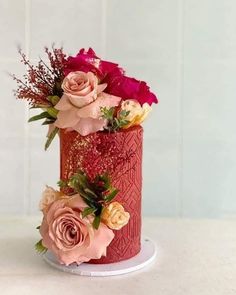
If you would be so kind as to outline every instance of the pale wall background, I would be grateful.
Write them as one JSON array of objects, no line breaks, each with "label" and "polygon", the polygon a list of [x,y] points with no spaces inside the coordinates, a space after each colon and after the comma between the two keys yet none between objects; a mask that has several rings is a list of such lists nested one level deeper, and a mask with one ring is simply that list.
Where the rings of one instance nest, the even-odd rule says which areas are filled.
[{"label": "pale wall background", "polygon": [[55,185],[59,174],[59,156],[58,141],[53,144],[47,153],[43,151],[46,129],[38,123],[27,124],[29,114],[26,104],[15,100],[11,91],[15,84],[7,77],[6,71],[22,74],[24,67],[19,64],[16,47],[19,43],[32,60],[43,54],[43,45],[49,45],[54,41],[58,45],[63,44],[68,53],[75,54],[79,48],[91,46],[104,58],[119,62],[126,69],[128,74],[147,81],[160,98],[160,105],[154,106],[152,114],[145,124],[144,175],[144,215],[203,217],[227,217],[236,216],[236,50],[236,0],[230,0],[53,0],[0,0],[0,79],[1,83],[0,132],[0,178],[1,182],[0,205],[0,214],[33,214],[37,212],[37,206],[40,194],[45,184]]}]

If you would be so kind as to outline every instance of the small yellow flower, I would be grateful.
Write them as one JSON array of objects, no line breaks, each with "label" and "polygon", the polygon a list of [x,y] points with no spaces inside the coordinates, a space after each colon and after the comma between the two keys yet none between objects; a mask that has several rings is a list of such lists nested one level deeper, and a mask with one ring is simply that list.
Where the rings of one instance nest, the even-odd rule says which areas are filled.
[{"label": "small yellow flower", "polygon": [[116,202],[113,202],[103,209],[103,210],[101,218],[102,222],[108,226],[110,228],[115,230],[119,230],[120,229],[128,223],[130,216],[130,214],[124,210],[124,208],[120,203]]},{"label": "small yellow flower", "polygon": [[126,100],[122,102],[120,112],[124,110],[129,112],[128,116],[127,116],[124,118],[130,122],[126,125],[122,127],[122,128],[126,129],[132,126],[139,125],[144,121],[151,110],[152,109],[150,105],[147,103],[143,104],[143,106],[141,106],[139,102],[135,100]]}]

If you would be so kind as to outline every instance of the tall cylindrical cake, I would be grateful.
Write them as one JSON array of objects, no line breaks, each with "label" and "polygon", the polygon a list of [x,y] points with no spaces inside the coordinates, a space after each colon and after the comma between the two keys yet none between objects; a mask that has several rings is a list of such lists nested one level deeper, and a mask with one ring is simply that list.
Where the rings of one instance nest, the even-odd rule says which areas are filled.
[{"label": "tall cylindrical cake", "polygon": [[120,202],[124,207],[126,211],[130,213],[130,219],[127,225],[120,230],[114,231],[115,236],[111,243],[107,249],[107,255],[99,259],[90,260],[89,263],[111,263],[121,261],[132,257],[139,253],[141,246],[140,240],[141,232],[141,207],[142,185],[142,154],[143,130],[141,126],[137,126],[127,129],[123,129],[114,133],[102,132],[94,133],[83,137],[78,132],[70,131],[60,130],[60,175],[62,180],[66,180],[72,175],[79,170],[83,171],[92,179],[98,174],[107,173],[111,176],[112,182],[115,187],[119,189],[119,193],[116,197],[116,201]]}]

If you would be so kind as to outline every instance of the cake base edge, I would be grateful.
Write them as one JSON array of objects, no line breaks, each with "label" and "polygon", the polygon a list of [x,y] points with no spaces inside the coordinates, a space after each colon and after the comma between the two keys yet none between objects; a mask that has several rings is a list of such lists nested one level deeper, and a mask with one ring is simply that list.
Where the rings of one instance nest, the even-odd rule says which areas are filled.
[{"label": "cake base edge", "polygon": [[142,269],[150,264],[156,259],[157,253],[157,248],[155,243],[151,239],[144,237],[141,242],[141,251],[135,256],[129,259],[122,261],[114,263],[104,264],[92,264],[84,263],[80,265],[72,264],[67,266],[60,264],[52,252],[48,251],[43,255],[43,259],[51,266],[61,271],[66,272],[77,275],[84,276],[100,277],[120,275],[125,274]]}]

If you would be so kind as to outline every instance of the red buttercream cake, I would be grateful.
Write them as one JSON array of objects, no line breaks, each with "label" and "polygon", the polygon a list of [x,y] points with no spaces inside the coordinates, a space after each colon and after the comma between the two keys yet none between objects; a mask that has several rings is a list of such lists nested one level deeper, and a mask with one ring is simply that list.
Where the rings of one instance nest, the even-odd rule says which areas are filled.
[{"label": "red buttercream cake", "polygon": [[60,142],[60,177],[58,190],[47,186],[42,195],[39,206],[43,216],[42,222],[38,227],[41,237],[34,247],[39,253],[51,252],[60,264],[67,266],[72,264],[79,265],[83,263],[102,264],[114,263],[132,258],[140,252],[141,242],[142,165],[143,131],[141,124],[146,118],[151,110],[151,105],[158,102],[156,97],[150,90],[146,83],[126,75],[124,70],[118,64],[103,60],[97,56],[91,48],[87,51],[82,48],[76,56],[67,56],[61,48],[45,49],[49,62],[44,62],[41,58],[36,66],[31,64],[24,53],[20,52],[23,62],[27,67],[27,73],[22,80],[13,75],[18,87],[15,92],[18,99],[27,99],[31,108],[42,109],[41,113],[30,118],[29,122],[43,120],[42,125],[48,125],[47,140],[45,146],[45,151],[58,134]]},{"label": "red buttercream cake", "polygon": [[111,243],[107,249],[107,255],[101,259],[91,260],[90,263],[109,263],[116,262],[130,258],[139,253],[141,244],[140,240],[141,234],[141,209],[142,187],[142,157],[143,135],[143,130],[141,126],[137,126],[122,130],[115,133],[108,133],[100,132],[89,135],[85,137],[80,136],[77,132],[66,132],[62,130],[60,134],[61,172],[61,179],[66,180],[79,169],[86,171],[91,177],[109,171],[113,184],[119,191],[116,197],[116,201],[120,202],[130,215],[129,223],[120,230],[115,232],[115,236]]}]

